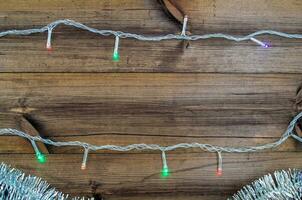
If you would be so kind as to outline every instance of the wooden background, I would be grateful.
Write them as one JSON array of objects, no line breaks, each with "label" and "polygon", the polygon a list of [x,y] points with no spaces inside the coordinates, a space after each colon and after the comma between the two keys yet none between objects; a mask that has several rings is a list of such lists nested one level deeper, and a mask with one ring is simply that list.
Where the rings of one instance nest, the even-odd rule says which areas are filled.
[{"label": "wooden background", "polygon": [[[182,142],[201,142],[222,145],[255,145],[274,141],[284,132],[289,122],[301,109],[302,93],[299,89],[302,82],[302,40],[288,39],[266,36],[258,37],[272,42],[274,48],[264,49],[249,41],[238,43],[218,39],[192,42],[190,48],[183,51],[179,41],[166,41],[155,43],[144,42],[123,38],[120,43],[121,60],[117,64],[111,61],[114,38],[98,36],[66,26],[60,26],[54,31],[53,52],[49,53],[45,50],[46,34],[37,34],[29,36],[12,36],[0,38],[0,127],[15,128],[58,141],[79,140],[99,145],[108,144],[157,143],[165,146]],[[0,160],[24,171],[42,177],[59,190],[74,195],[84,195],[106,200],[151,199],[165,200],[186,199],[190,200],[203,199],[209,200],[224,199],[253,180],[275,170],[301,167],[301,145],[291,139],[275,151],[240,154],[223,154],[224,172],[223,177],[216,177],[216,155],[195,150],[178,150],[168,154],[168,164],[172,171],[171,177],[165,181],[160,179],[161,155],[154,152],[131,152],[127,153],[99,152],[89,155],[88,170],[80,171],[83,150],[74,148],[56,148],[40,145],[44,152],[49,152],[47,164],[41,165],[36,163],[31,146],[27,141],[19,138],[2,136],[0,142]],[[0,1],[0,30],[39,27],[58,19],[69,18],[96,28],[120,30],[145,34],[179,33],[180,28],[165,15],[156,0],[23,0]],[[293,33],[302,33],[302,1],[298,0],[227,0],[182,0],[184,7],[189,15],[193,33],[199,34],[218,32],[233,34],[246,34],[262,29],[271,29]]]}]

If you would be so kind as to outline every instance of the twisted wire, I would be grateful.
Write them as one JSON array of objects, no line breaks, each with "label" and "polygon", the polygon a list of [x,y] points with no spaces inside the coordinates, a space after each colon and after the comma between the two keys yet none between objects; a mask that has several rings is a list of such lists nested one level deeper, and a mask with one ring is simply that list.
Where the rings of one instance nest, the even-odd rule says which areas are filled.
[{"label": "twisted wire", "polygon": [[[156,151],[156,150],[164,152],[170,151],[182,148],[186,149],[191,148],[199,148],[205,151],[212,152],[242,153],[259,151],[269,149],[276,148],[287,140],[290,136],[294,135],[294,129],[297,122],[302,116],[302,111],[291,121],[286,130],[280,138],[280,139],[274,142],[256,146],[244,146],[240,147],[222,146],[213,145],[209,144],[197,143],[181,143],[169,146],[163,146],[156,144],[132,144],[124,146],[112,145],[104,145],[98,146],[83,142],[77,141],[62,142],[58,141],[54,141],[49,139],[45,139],[39,136],[32,136],[28,134],[21,131],[15,129],[7,128],[0,129],[0,135],[9,135],[22,137],[27,139],[31,141],[37,141],[42,143],[59,147],[66,146],[75,146],[84,148],[86,150],[92,151],[103,150],[107,150],[124,152],[134,150],[151,150]],[[295,135],[295,139],[301,142],[300,137]]]},{"label": "twisted wire", "polygon": [[109,36],[111,35],[122,38],[131,38],[143,41],[151,41],[174,40],[172,39],[181,40],[189,40],[193,41],[198,40],[214,38],[221,38],[238,42],[242,41],[249,40],[257,36],[266,34],[279,36],[280,37],[289,38],[302,39],[302,34],[292,34],[281,32],[270,30],[261,30],[245,36],[235,36],[227,34],[218,33],[199,35],[174,34],[161,35],[157,36],[147,36],[133,33],[129,33],[120,31],[106,30],[102,30],[90,27],[78,22],[72,20],[66,19],[61,19],[63,20],[58,20],[51,23],[43,27],[39,28],[20,30],[9,30],[0,32],[0,37],[11,35],[28,35],[36,33],[40,33],[48,31],[50,35],[54,28],[62,24],[75,27],[84,30],[104,36]]}]

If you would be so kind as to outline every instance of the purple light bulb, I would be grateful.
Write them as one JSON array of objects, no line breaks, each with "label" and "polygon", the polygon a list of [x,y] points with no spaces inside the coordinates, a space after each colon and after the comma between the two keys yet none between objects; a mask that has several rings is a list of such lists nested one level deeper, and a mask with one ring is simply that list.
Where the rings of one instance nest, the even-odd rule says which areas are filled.
[{"label": "purple light bulb", "polygon": [[262,46],[265,48],[269,48],[272,47],[270,43],[266,42],[264,42]]}]

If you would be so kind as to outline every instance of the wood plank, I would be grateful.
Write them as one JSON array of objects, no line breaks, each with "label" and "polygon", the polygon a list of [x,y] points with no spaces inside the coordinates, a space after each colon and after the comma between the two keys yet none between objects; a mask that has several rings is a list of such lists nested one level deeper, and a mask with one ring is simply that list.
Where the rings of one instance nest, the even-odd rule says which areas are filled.
[{"label": "wood plank", "polygon": [[[279,139],[279,137],[273,138],[264,138],[258,137],[250,138],[222,137],[218,136],[210,137],[197,137],[181,136],[177,137],[161,136],[125,135],[117,135],[111,134],[109,135],[92,135],[70,136],[66,136],[46,137],[51,140],[64,142],[67,141],[79,141],[97,145],[106,145],[111,144],[124,146],[132,144],[144,143],[147,144],[158,144],[164,146],[172,145],[180,143],[192,143],[194,142],[210,144],[221,146],[256,146],[274,142]],[[16,136],[1,136],[0,145],[0,153],[35,153],[27,140]],[[39,146],[41,151],[46,154],[50,152],[53,153],[83,153],[83,149],[76,147],[59,147],[49,146],[45,151],[45,147],[41,143],[37,143]],[[296,140],[290,138],[289,140],[276,149],[268,150],[271,151],[290,152],[288,151],[296,152],[302,150],[302,146],[298,144]],[[170,153],[189,152],[203,152],[199,149],[179,149]],[[151,151],[132,151],[127,153],[153,153],[157,154],[159,152]],[[101,151],[93,153],[121,153],[123,152]],[[27,131],[16,127],[17,130],[20,130],[28,133]],[[3,128],[9,128],[4,124],[2,124]]]},{"label": "wood plank", "polygon": [[[302,73],[301,63],[302,41],[298,40],[281,39],[276,37],[261,37],[261,39],[271,41],[274,46],[270,49],[263,49],[252,42],[235,43],[222,40],[212,40],[193,42],[190,49],[183,52],[181,42],[177,41],[168,41],[156,43],[141,42],[123,39],[120,48],[121,59],[120,63],[113,63],[111,59],[114,39],[101,37],[71,28],[60,27],[54,32],[53,45],[54,51],[50,54],[45,50],[46,34],[38,34],[33,36],[7,37],[0,39],[0,72],[160,72],[245,73]],[[97,28],[120,30],[149,34],[172,33],[180,32],[179,28],[166,17],[156,1],[149,1],[133,0],[125,2],[107,0],[102,2],[94,1],[79,4],[69,0],[60,1],[56,0],[51,3],[45,0],[39,1],[31,1],[27,0],[22,3],[14,1],[0,1],[0,29],[25,28],[40,26],[63,17],[73,19]],[[202,1],[195,0],[187,2],[185,7],[191,15],[193,33],[203,33],[222,32],[232,34],[245,34],[262,29],[272,29],[294,33],[302,33],[302,19],[301,15],[302,3],[298,0],[276,0],[272,2],[261,0],[255,0],[251,3],[243,3],[237,0],[230,0],[227,4],[222,0],[210,0]],[[80,6],[82,11],[78,11]]]},{"label": "wood plank", "polygon": [[248,75],[220,74],[104,74],[43,74],[31,73],[17,74],[4,73],[0,75],[1,103],[1,112],[22,113],[35,123],[37,130],[44,136],[82,135],[105,134],[121,135],[186,136],[203,137],[208,136],[231,137],[279,137],[283,132],[292,118],[297,112],[295,108],[296,91],[302,79],[300,74]]},{"label": "wood plank", "polygon": [[[14,25],[18,28],[30,25],[44,25],[46,21],[48,22],[62,18],[68,18],[107,28],[109,27],[124,28],[128,29],[133,28],[138,29],[142,28],[152,30],[179,30],[165,15],[161,10],[160,5],[155,1],[150,1],[132,0],[122,1],[116,0],[112,1],[108,0],[100,1],[94,0],[87,2],[75,2],[71,0],[55,0],[50,3],[46,0],[38,1],[40,0],[26,0],[21,3],[15,0],[1,2],[0,6],[2,25],[3,28]],[[256,29],[270,29],[274,27],[279,30],[301,30],[301,15],[302,3],[298,0],[277,0],[273,2],[269,2],[264,0],[255,0],[252,2],[244,3],[238,0],[231,0],[226,3],[222,0],[203,0],[205,1],[194,0],[190,1],[180,0],[179,2],[188,14],[195,30],[222,32],[222,30],[236,31],[248,31]]]},{"label": "wood plank", "polygon": [[[221,146],[246,146],[255,146],[273,142],[279,139],[279,135],[273,138],[253,137],[249,138],[225,137],[218,136],[210,137],[201,137],[179,136],[151,136],[137,135],[113,134],[91,135],[87,135],[83,134],[78,136],[51,136],[46,138],[56,141],[79,141],[97,145],[104,145],[111,144],[125,146],[131,144],[143,143],[148,144],[158,144],[164,146],[172,145],[180,143],[192,143],[194,142],[211,144]],[[16,136],[10,136],[6,135],[0,137],[0,154],[9,153],[35,153],[27,140]],[[0,115],[0,128],[12,128],[23,131],[32,135],[38,135],[37,131],[32,132],[32,129],[24,129],[24,124],[20,126],[19,122],[24,120],[23,116],[13,115]],[[60,148],[52,146],[47,147],[41,143],[37,143],[40,149],[44,154],[53,153],[65,153],[70,154],[79,153],[83,153],[83,149],[76,147],[60,147]],[[275,150],[274,148],[272,151],[288,152],[289,151],[296,152],[302,150],[302,146],[297,143],[295,139],[290,139]],[[197,152],[203,152],[199,149],[179,149],[170,153]],[[159,152],[151,151],[132,151],[127,153],[153,153],[157,154]],[[101,151],[93,153],[121,153],[123,152]],[[280,129],[280,135],[282,134]]]},{"label": "wood plank", "polygon": [[[0,114],[0,128],[10,128],[19,130],[27,133],[33,136],[36,136],[40,134],[35,129],[32,125],[31,125],[29,121],[25,119],[22,115],[18,114],[11,114],[5,113],[7,114]],[[0,153],[34,153],[32,146],[28,140],[15,136],[1,136],[0,143]],[[43,143],[37,142],[37,147],[38,145],[39,150],[45,154],[49,153],[46,147]]]},{"label": "wood plank", "polygon": [[53,52],[49,53],[45,48],[46,41],[45,35],[39,35],[25,38],[21,37],[5,38],[0,39],[0,58],[1,72],[174,72],[225,73],[302,73],[300,65],[301,61],[302,45],[302,41],[273,38],[264,37],[273,43],[274,47],[269,49],[264,49],[251,42],[235,43],[220,40],[198,41],[191,44],[190,48],[183,52],[181,42],[177,41],[166,41],[158,43],[148,43],[129,40],[122,40],[120,50],[121,60],[117,63],[113,63],[111,58],[114,42],[113,38],[101,38],[97,36],[88,34],[82,32],[84,36],[76,31],[75,35],[67,32],[65,36],[57,35],[53,43]]},{"label": "wood plank", "polygon": [[221,177],[215,177],[216,163],[216,155],[205,153],[177,154],[168,155],[168,163],[172,173],[168,179],[164,180],[160,179],[161,159],[160,154],[97,154],[93,154],[89,155],[88,164],[88,168],[85,172],[80,170],[80,165],[82,158],[82,154],[59,154],[49,155],[48,162],[43,165],[38,165],[32,155],[24,154],[20,154],[0,155],[0,159],[4,162],[23,170],[27,173],[39,176],[45,179],[52,185],[68,193],[79,195],[100,194],[110,196],[110,195],[129,196],[142,194],[146,196],[153,195],[159,196],[166,194],[193,195],[203,195],[207,196],[216,195],[231,195],[243,186],[260,177],[276,170],[292,168],[299,168],[301,161],[301,153],[279,152],[275,153],[228,154],[223,154],[224,170],[224,175]]},{"label": "wood plank", "polygon": [[[183,5],[188,11],[191,16],[193,26],[195,30],[194,23],[198,27],[204,30],[232,30],[232,31],[236,30],[240,32],[258,29],[270,29],[274,28],[283,30],[301,24],[301,11],[302,5],[300,1],[290,1],[282,0],[272,1],[256,0],[245,2],[238,0],[231,0],[227,2],[222,0],[191,1],[189,4],[186,0],[180,0],[179,3]],[[297,30],[301,30],[299,27]]]},{"label": "wood plank", "polygon": [[[226,199],[230,196],[226,195],[196,195],[186,194],[188,195],[176,194],[170,195],[165,194],[151,195],[145,195],[139,194],[141,195],[123,196],[104,195],[100,195],[105,199],[114,200],[142,200],[140,199],[149,200],[184,200],[182,199],[191,200],[217,200]],[[96,196],[96,197],[100,197],[101,196]]]},{"label": "wood plank", "polygon": [[297,91],[296,100],[296,104],[295,102],[296,106],[296,110],[302,110],[302,84],[298,87]]},{"label": "wood plank", "polygon": [[[190,49],[183,51],[179,41],[152,43],[121,39],[121,62],[111,63],[113,38],[104,38],[68,27],[59,26],[54,33],[52,54],[45,51],[45,34],[0,38],[0,72],[10,72],[0,74],[0,128],[12,127],[59,141],[77,140],[100,145],[107,144],[157,143],[165,146],[183,142],[198,142],[229,146],[257,145],[275,141],[283,133],[292,117],[302,109],[301,72],[302,41],[263,36],[258,38],[264,41],[272,41],[273,49],[263,49],[250,42],[237,43],[221,40],[214,40],[193,42]],[[223,154],[224,176],[215,177],[217,161],[216,155],[195,150],[179,150],[167,153],[168,163],[173,175],[165,180],[160,179],[161,157],[157,152],[134,152],[122,153],[102,151],[89,154],[87,171],[80,171],[83,153],[81,149],[49,147],[48,163],[41,165],[37,163],[31,146],[28,141],[16,137],[0,136],[0,160],[31,174],[40,176],[63,192],[111,200],[148,199],[168,200],[225,199],[243,186],[260,177],[275,170],[300,167],[302,145],[291,138],[278,149],[260,153],[236,154]],[[0,1],[0,30],[41,26],[60,18],[69,18],[97,28],[120,30],[146,34],[178,33],[181,29],[165,16],[156,1],[127,0],[82,1],[64,0],[22,0]],[[190,16],[191,32],[198,34],[217,32],[242,35],[261,29],[272,29],[293,33],[302,33],[302,2],[298,0],[277,0],[273,1],[257,0],[246,2],[238,0],[204,0],[180,1]],[[96,72],[178,72],[174,73],[100,73]],[[32,128],[23,117],[34,123]],[[48,72],[83,72],[79,73],[52,73]],[[22,73],[18,72],[42,72],[38,73]]]},{"label": "wood plank", "polygon": [[[20,124],[20,130],[32,136],[42,136],[39,133],[27,119],[23,117],[21,117]],[[46,154],[50,153],[49,152],[45,144],[40,142],[36,142],[37,146],[42,153]]]}]

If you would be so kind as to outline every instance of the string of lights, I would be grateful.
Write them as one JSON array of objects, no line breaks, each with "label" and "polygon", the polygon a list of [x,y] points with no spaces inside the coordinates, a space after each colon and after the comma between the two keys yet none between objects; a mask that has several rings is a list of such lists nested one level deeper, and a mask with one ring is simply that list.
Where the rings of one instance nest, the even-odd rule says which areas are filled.
[{"label": "string of lights", "polygon": [[53,22],[43,27],[39,28],[28,29],[22,30],[9,30],[0,32],[0,38],[9,35],[28,35],[38,33],[42,33],[47,31],[47,38],[46,47],[48,50],[52,50],[51,42],[52,38],[53,31],[57,26],[62,24],[91,32],[99,35],[106,36],[115,36],[115,43],[112,57],[113,61],[119,61],[120,58],[118,49],[119,47],[120,38],[130,38],[139,40],[144,41],[148,41],[153,42],[165,40],[181,40],[192,41],[209,39],[214,38],[218,38],[225,39],[237,42],[245,41],[250,40],[263,47],[264,48],[268,48],[272,46],[269,43],[258,40],[256,37],[262,35],[273,35],[286,38],[297,39],[302,39],[302,34],[292,34],[270,30],[263,30],[255,32],[245,36],[235,36],[227,34],[219,33],[208,34],[200,35],[190,35],[186,34],[186,31],[188,20],[187,16],[185,16],[181,34],[172,34],[153,36],[147,36],[133,33],[129,33],[120,31],[106,30],[102,30],[90,27],[78,22],[71,20],[67,19],[59,20]]},{"label": "string of lights", "polygon": [[104,145],[98,146],[83,142],[77,141],[61,142],[43,138],[39,136],[32,136],[28,134],[21,131],[15,129],[7,128],[0,129],[0,135],[5,135],[18,136],[29,140],[32,145],[39,163],[46,163],[46,156],[42,153],[41,153],[36,144],[36,142],[41,142],[48,145],[52,145],[58,147],[68,146],[79,147],[84,149],[83,161],[82,162],[81,169],[84,170],[86,169],[86,165],[89,152],[93,151],[104,150],[109,150],[114,151],[125,152],[135,150],[141,151],[145,150],[154,151],[160,151],[162,160],[162,177],[169,177],[169,170],[166,157],[166,152],[171,151],[178,149],[198,148],[204,151],[215,153],[217,153],[218,162],[217,167],[217,176],[222,176],[222,153],[243,153],[260,151],[275,148],[279,146],[287,140],[291,136],[298,141],[302,143],[302,138],[296,134],[294,129],[298,121],[302,116],[302,112],[293,118],[284,134],[280,138],[280,139],[274,142],[256,146],[229,147],[219,146],[209,144],[197,143],[181,143],[169,146],[163,146],[156,144],[131,144],[126,146],[110,145]]},{"label": "string of lights", "polygon": [[[217,169],[217,175],[222,176],[222,153],[241,153],[252,152],[275,148],[285,142],[290,136],[302,143],[302,138],[295,134],[293,130],[297,122],[302,115],[302,112],[292,120],[284,134],[275,142],[257,146],[235,147],[225,147],[199,143],[182,143],[169,146],[161,146],[157,144],[133,144],[125,146],[107,145],[98,146],[78,141],[62,142],[56,142],[49,139],[45,139],[39,136],[32,136],[19,130],[7,128],[3,129],[0,129],[0,135],[10,135],[19,136],[28,139],[31,143],[35,152],[37,160],[41,163],[46,163],[46,156],[41,152],[35,142],[42,142],[46,144],[59,147],[64,146],[74,146],[84,148],[84,154],[81,169],[86,169],[87,158],[90,151],[104,150],[121,151],[144,150],[161,151],[163,167],[162,172],[162,176],[165,177],[169,176],[169,170],[166,157],[166,152],[181,148],[199,148],[202,150],[214,153],[217,153],[218,162]],[[238,42],[250,40],[263,47],[264,48],[269,48],[271,44],[256,39],[257,36],[268,34],[286,38],[298,39],[302,39],[302,34],[292,34],[270,30],[263,30],[255,32],[245,36],[235,36],[227,34],[218,33],[199,35],[187,35],[186,31],[188,20],[187,16],[185,16],[181,34],[172,34],[153,36],[147,36],[138,34],[119,31],[107,30],[102,30],[90,27],[78,22],[69,19],[57,20],[43,27],[30,29],[18,30],[9,30],[0,32],[0,37],[11,35],[29,35],[31,34],[47,32],[47,38],[46,47],[48,50],[52,50],[52,35],[55,28],[61,24],[74,27],[94,33],[103,36],[115,36],[115,41],[112,59],[115,61],[119,61],[120,57],[119,52],[119,47],[120,39],[129,38],[143,41],[156,42],[164,40],[181,40],[192,41],[219,38]]]}]

